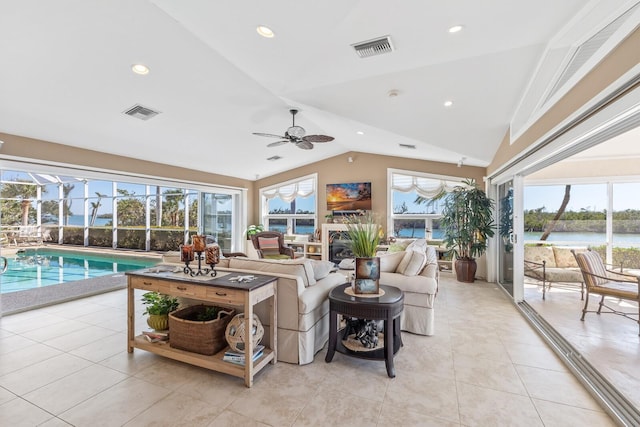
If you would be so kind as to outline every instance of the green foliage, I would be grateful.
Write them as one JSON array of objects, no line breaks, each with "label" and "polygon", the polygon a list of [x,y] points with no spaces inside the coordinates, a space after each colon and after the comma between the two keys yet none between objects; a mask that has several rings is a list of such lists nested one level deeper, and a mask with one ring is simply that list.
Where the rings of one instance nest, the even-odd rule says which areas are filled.
[{"label": "green foliage", "polygon": [[208,321],[217,319],[220,308],[216,306],[206,306],[204,310],[201,312],[197,313],[197,320],[200,321]]},{"label": "green foliage", "polygon": [[347,229],[346,233],[349,239],[349,246],[355,257],[373,257],[376,253],[376,249],[380,242],[381,228],[377,222],[374,214],[370,212],[363,215],[352,215],[347,217],[346,225]]},{"label": "green foliage", "polygon": [[162,315],[167,315],[178,308],[179,304],[177,298],[155,292],[148,292],[143,295],[141,300],[146,307],[146,308],[143,314]]},{"label": "green foliage", "polygon": [[264,231],[264,227],[263,224],[260,224],[256,225],[250,225],[247,229],[246,235],[249,237],[259,232],[260,232]]},{"label": "green foliage", "polygon": [[495,227],[492,208],[494,203],[492,199],[488,198],[485,192],[477,186],[474,180],[465,180],[462,185],[457,186],[450,192],[441,193],[435,199],[444,201],[442,216],[440,223],[444,233],[443,242],[450,250],[457,259],[472,259],[481,255],[486,251],[488,238],[493,236]]}]

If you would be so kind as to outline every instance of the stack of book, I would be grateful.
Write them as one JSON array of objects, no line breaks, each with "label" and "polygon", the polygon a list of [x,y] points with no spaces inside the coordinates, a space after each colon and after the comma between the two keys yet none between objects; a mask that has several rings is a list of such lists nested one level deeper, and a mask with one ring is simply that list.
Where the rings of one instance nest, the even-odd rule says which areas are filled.
[{"label": "stack of book", "polygon": [[168,342],[169,340],[169,336],[168,332],[152,331],[143,331],[142,333],[145,338],[150,342],[154,343],[159,342]]},{"label": "stack of book", "polygon": [[[240,365],[245,365],[245,353],[234,352],[228,349],[223,356],[223,360],[232,363]],[[253,354],[252,361],[255,361],[263,355],[264,350],[265,346],[263,345],[258,345],[254,350]]]}]

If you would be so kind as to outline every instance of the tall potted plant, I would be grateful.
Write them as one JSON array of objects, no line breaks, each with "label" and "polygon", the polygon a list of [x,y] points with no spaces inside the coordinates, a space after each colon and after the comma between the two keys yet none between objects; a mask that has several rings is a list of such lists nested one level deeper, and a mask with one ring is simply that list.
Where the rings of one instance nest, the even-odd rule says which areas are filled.
[{"label": "tall potted plant", "polygon": [[353,215],[348,218],[346,222],[347,229],[346,233],[349,240],[349,247],[355,258],[355,279],[353,289],[355,293],[378,293],[379,289],[380,263],[379,257],[375,256],[380,241],[381,231],[381,227],[377,222],[373,213],[369,212],[362,215]]},{"label": "tall potted plant", "polygon": [[456,276],[458,281],[470,283],[474,282],[477,268],[476,258],[484,254],[487,248],[487,239],[493,236],[495,227],[493,216],[493,200],[489,198],[483,190],[479,188],[473,179],[463,180],[462,185],[456,186],[451,192],[443,193],[439,196],[444,202],[440,223],[444,233],[443,242],[455,259],[455,266]]}]

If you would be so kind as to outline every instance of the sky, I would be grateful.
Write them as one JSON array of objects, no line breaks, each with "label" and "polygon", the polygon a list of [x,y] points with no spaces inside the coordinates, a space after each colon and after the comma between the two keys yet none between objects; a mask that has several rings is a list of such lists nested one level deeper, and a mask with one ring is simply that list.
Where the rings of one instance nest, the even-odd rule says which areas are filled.
[{"label": "sky", "polygon": [[[577,211],[584,210],[603,212],[607,207],[607,184],[573,184],[571,187],[570,200],[566,210]],[[550,186],[524,186],[524,210],[536,209],[544,206],[546,212],[553,212],[557,211],[564,197],[565,185],[554,185]],[[614,183],[613,190],[614,211],[620,211],[628,209],[640,210],[640,183]]]}]

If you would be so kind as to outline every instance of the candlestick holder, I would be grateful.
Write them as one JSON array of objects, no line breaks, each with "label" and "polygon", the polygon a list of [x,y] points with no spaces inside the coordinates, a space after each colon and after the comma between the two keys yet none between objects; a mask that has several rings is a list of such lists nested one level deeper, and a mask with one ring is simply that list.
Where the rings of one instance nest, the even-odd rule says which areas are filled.
[{"label": "candlestick holder", "polygon": [[185,261],[185,266],[183,270],[184,274],[189,274],[191,277],[209,275],[212,277],[216,277],[217,273],[215,269],[216,263],[212,263],[208,264],[210,268],[205,267],[205,268],[202,267],[203,255],[204,251],[194,251],[195,255],[194,257],[197,262],[197,269],[192,268],[190,265],[190,261]]}]

